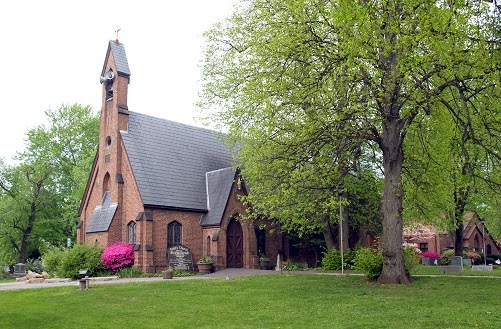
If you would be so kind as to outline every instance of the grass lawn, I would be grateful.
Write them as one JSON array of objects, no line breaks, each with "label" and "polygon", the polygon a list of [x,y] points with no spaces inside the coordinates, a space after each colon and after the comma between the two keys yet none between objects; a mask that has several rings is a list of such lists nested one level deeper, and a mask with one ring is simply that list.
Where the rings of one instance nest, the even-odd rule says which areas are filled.
[{"label": "grass lawn", "polygon": [[418,265],[414,270],[412,274],[415,275],[438,275],[461,276],[490,276],[501,277],[501,267],[497,266],[493,266],[493,271],[472,271],[470,266],[464,266],[463,272],[452,272],[446,273],[440,272],[439,266],[434,266]]},{"label": "grass lawn", "polygon": [[421,277],[409,285],[376,285],[368,282],[362,277],[350,276],[343,278],[327,275],[276,275],[235,278],[231,280],[219,279],[207,279],[178,281],[166,280],[153,282],[106,285],[92,285],[88,291],[71,287],[32,289],[0,292],[0,327],[5,328],[217,328],[479,328],[495,328],[501,325],[501,311],[499,295],[501,279],[481,278]]}]

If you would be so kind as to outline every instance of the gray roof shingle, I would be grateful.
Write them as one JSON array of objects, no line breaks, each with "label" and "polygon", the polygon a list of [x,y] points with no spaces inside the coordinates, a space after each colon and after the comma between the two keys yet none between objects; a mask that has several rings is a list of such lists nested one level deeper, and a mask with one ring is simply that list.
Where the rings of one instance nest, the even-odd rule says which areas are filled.
[{"label": "gray roof shingle", "polygon": [[133,112],[129,112],[129,120],[128,131],[120,131],[126,150],[144,204],[148,206],[207,211],[206,179],[205,173],[231,166],[232,162],[231,154],[218,137],[217,132]]},{"label": "gray roof shingle", "polygon": [[86,228],[86,233],[103,232],[108,231],[110,225],[118,206],[117,203],[111,203],[111,195],[108,190],[103,196],[102,205],[98,205],[94,210],[93,214],[89,221],[88,225]]},{"label": "gray roof shingle", "polygon": [[209,172],[206,175],[209,212],[203,215],[200,223],[202,226],[213,225],[219,225],[222,219],[231,190],[235,176],[235,171],[231,168],[225,168],[220,170]]}]

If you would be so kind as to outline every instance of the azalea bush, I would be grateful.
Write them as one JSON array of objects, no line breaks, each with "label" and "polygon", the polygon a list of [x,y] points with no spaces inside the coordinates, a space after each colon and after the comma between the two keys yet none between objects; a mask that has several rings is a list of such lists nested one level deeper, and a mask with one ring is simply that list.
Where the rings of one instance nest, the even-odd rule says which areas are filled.
[{"label": "azalea bush", "polygon": [[432,252],[423,252],[420,254],[422,258],[440,258],[440,255],[438,253]]},{"label": "azalea bush", "polygon": [[107,248],[103,251],[101,259],[105,267],[115,272],[119,270],[124,268],[131,267],[134,263],[134,244],[124,243],[119,243],[111,246]]},{"label": "azalea bush", "polygon": [[482,263],[482,256],[476,252],[468,251],[467,253],[466,251],[466,256],[471,259],[472,264],[477,265]]}]

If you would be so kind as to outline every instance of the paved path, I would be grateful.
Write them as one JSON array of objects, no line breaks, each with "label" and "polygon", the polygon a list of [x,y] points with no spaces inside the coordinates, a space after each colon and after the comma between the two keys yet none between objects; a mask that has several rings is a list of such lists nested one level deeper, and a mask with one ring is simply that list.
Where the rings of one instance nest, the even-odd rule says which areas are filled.
[{"label": "paved path", "polygon": [[[243,269],[228,268],[220,271],[208,274],[182,277],[174,277],[171,281],[189,280],[198,279],[204,279],[225,278],[230,279],[236,277],[280,274],[280,271],[269,270]],[[68,286],[79,287],[79,281],[69,281],[71,282],[31,283],[18,282],[6,283],[0,283],[0,290],[15,290],[39,288],[44,288]],[[92,278],[88,285],[91,286],[97,284],[124,284],[134,282],[151,282],[165,280],[161,277],[137,278],[127,278],[108,277],[104,278]],[[284,274],[292,273],[295,274],[316,274],[323,275],[344,276],[339,273],[329,273],[311,270],[312,271],[283,271]],[[494,278],[501,279],[501,277],[495,276],[456,276],[454,277],[473,278]],[[447,275],[413,275],[416,277],[444,277]],[[363,276],[363,274],[355,274],[351,273],[350,276]]]},{"label": "paved path", "polygon": [[[220,271],[208,274],[173,278],[172,281],[199,279],[224,278],[229,278],[244,276],[280,274],[280,271],[248,269],[233,269],[224,269]],[[61,287],[66,286],[70,286],[79,287],[79,281],[70,281],[70,282],[30,283],[22,282],[0,283],[0,290],[15,290],[39,288]],[[90,278],[89,286],[96,284],[123,284],[133,282],[149,282],[160,281],[165,280],[160,277],[138,278],[127,278],[108,277],[104,278]]]}]

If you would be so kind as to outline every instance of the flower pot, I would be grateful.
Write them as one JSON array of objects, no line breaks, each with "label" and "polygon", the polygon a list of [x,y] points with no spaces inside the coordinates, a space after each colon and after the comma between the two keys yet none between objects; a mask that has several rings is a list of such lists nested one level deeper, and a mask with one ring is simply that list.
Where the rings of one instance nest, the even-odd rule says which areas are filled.
[{"label": "flower pot", "polygon": [[199,273],[200,273],[204,274],[211,273],[213,264],[211,262],[210,264],[204,263],[197,263]]},{"label": "flower pot", "polygon": [[265,260],[261,259],[260,262],[260,269],[264,270],[268,270],[270,267],[270,260]]}]

